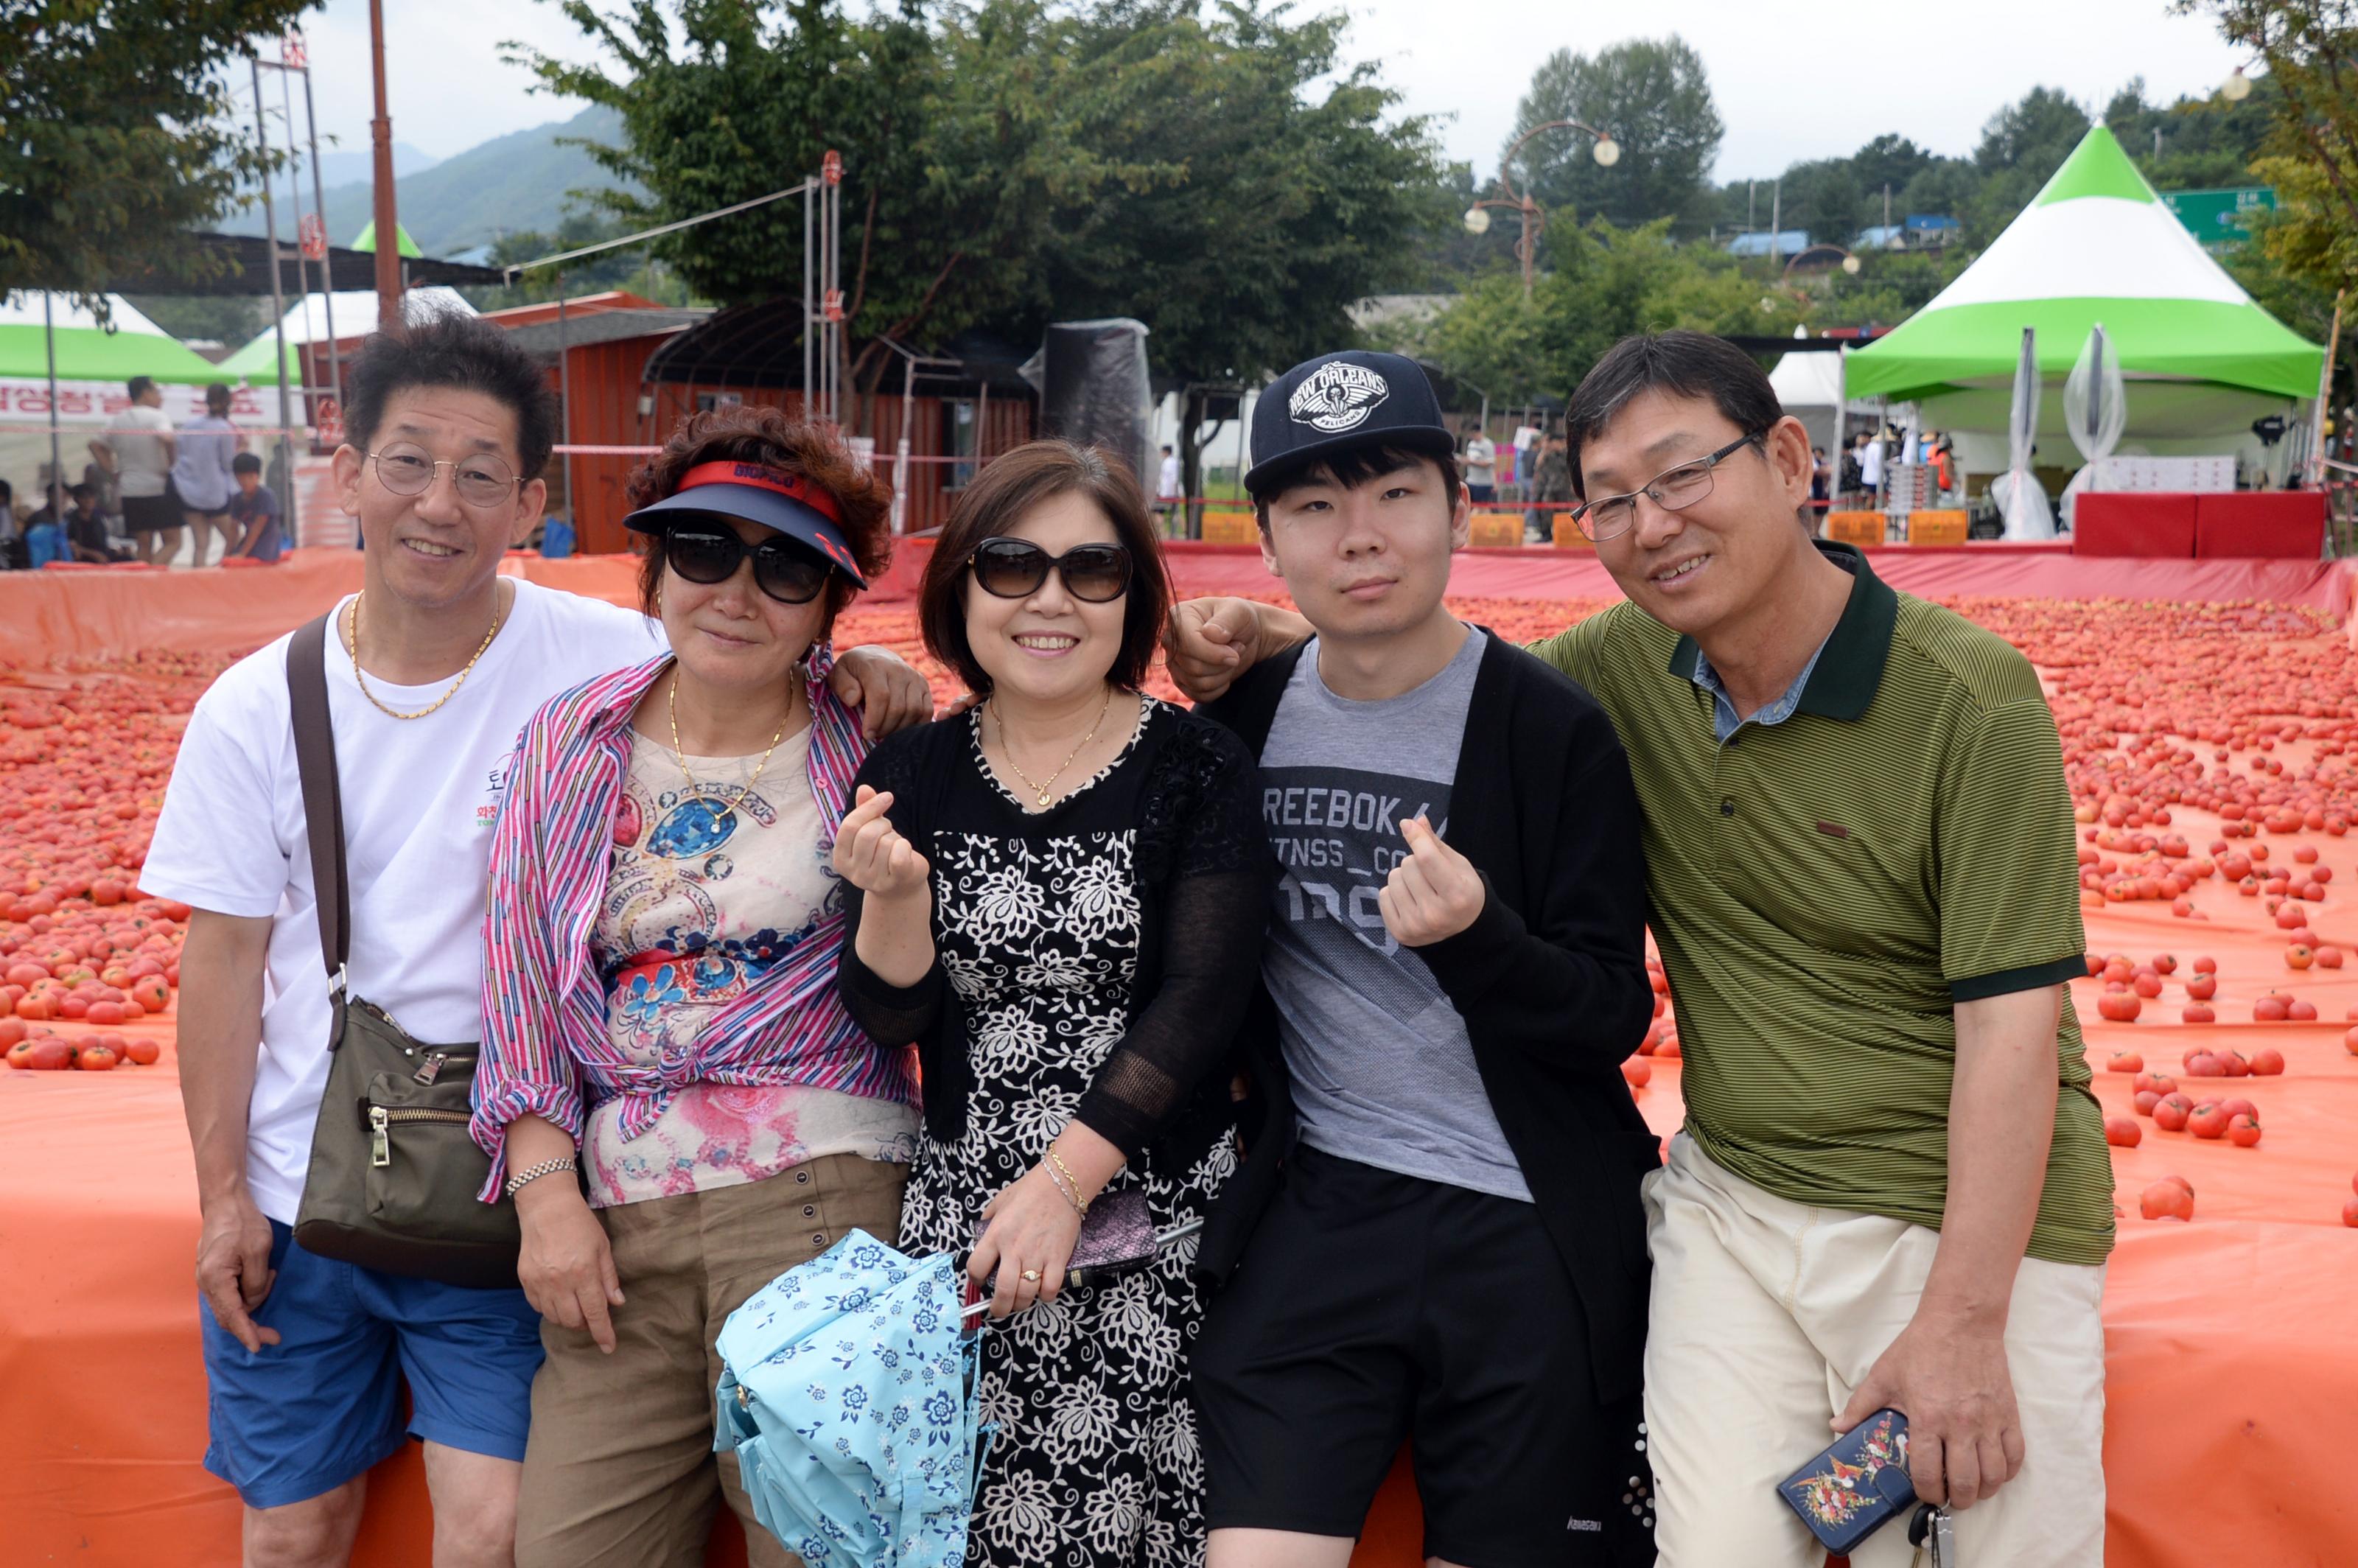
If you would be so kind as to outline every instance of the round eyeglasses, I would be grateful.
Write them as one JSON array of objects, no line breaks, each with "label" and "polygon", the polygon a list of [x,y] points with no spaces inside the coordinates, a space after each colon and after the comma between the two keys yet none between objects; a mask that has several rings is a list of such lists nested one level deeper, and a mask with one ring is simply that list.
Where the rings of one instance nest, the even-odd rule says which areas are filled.
[{"label": "round eyeglasses", "polygon": [[363,454],[376,464],[379,480],[387,491],[402,496],[420,496],[431,488],[439,469],[452,469],[454,488],[461,500],[473,506],[486,507],[503,504],[516,492],[521,481],[501,458],[480,452],[454,461],[435,460],[425,449],[403,442]]},{"label": "round eyeglasses", "polygon": [[1620,535],[1635,524],[1638,497],[1643,495],[1666,511],[1680,511],[1699,502],[1713,492],[1714,468],[1744,447],[1759,441],[1766,432],[1754,430],[1709,454],[1669,468],[1635,491],[1596,498],[1574,508],[1573,516],[1585,535],[1592,542],[1602,542]]}]

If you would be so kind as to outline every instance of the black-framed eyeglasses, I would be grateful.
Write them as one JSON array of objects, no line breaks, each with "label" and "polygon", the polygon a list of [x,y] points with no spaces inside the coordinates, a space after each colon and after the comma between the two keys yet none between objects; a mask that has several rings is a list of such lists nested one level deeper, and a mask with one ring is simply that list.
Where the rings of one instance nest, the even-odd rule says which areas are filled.
[{"label": "black-framed eyeglasses", "polygon": [[1639,496],[1646,496],[1665,511],[1678,511],[1696,503],[1713,492],[1714,468],[1746,446],[1759,442],[1766,431],[1748,432],[1708,455],[1668,468],[1633,492],[1595,498],[1574,509],[1573,516],[1585,536],[1593,542],[1604,542],[1626,532],[1634,524]]},{"label": "black-framed eyeglasses", "polygon": [[363,455],[375,462],[380,481],[392,493],[406,496],[421,495],[430,489],[440,468],[452,469],[454,486],[460,499],[474,506],[489,507],[503,503],[514,493],[521,482],[512,469],[499,457],[480,452],[455,461],[435,460],[420,447],[399,443]]},{"label": "black-framed eyeglasses", "polygon": [[732,577],[749,554],[752,557],[754,583],[766,595],[780,603],[805,605],[819,596],[833,568],[821,555],[779,535],[750,547],[733,530],[706,524],[687,524],[672,526],[661,535],[661,545],[668,568],[687,582],[707,586],[721,583]]},{"label": "black-framed eyeglasses", "polygon": [[1023,599],[1039,590],[1052,568],[1058,572],[1066,591],[1084,602],[1106,603],[1124,596],[1132,577],[1132,561],[1129,550],[1120,544],[1081,544],[1053,558],[1036,544],[1012,537],[991,536],[978,543],[968,561],[978,585],[997,598]]}]

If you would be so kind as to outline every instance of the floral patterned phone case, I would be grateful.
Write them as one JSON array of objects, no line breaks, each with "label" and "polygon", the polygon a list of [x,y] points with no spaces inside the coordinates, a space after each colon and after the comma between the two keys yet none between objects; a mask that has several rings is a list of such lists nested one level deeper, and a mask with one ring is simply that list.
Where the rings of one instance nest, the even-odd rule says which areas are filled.
[{"label": "floral patterned phone case", "polygon": [[1778,1492],[1831,1553],[1845,1556],[1857,1543],[1918,1501],[1907,1467],[1907,1419],[1899,1411],[1887,1409],[1877,1411],[1779,1484]]}]

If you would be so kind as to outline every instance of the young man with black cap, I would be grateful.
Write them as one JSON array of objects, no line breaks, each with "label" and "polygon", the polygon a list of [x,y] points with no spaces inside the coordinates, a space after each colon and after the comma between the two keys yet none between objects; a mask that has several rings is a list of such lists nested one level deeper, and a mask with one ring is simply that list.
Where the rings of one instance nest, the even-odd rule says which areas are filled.
[{"label": "young man with black cap", "polygon": [[1311,643],[1262,663],[1206,709],[1258,750],[1267,831],[1283,869],[1250,1039],[1268,1113],[1199,1254],[1199,1270],[1230,1279],[1196,1351],[1194,1386],[1207,1469],[1210,1568],[1342,1563],[1399,1444],[1412,1438],[1431,1557],[1452,1563],[1588,1563],[1647,1556],[1634,1442],[1647,1274],[1639,1183],[1659,1153],[1617,1069],[1650,1022],[1638,809],[1623,750],[1603,711],[1570,681],[1444,606],[1451,557],[1468,540],[1469,508],[1431,385],[1412,361],[1347,351],[1301,364],[1261,395],[1253,420],[1252,494],[1264,557],[1315,631]]}]

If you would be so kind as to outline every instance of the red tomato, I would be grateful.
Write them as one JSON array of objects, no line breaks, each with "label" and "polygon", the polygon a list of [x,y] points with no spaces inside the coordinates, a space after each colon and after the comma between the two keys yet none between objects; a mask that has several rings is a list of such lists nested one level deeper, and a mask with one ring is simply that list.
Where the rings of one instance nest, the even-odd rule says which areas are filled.
[{"label": "red tomato", "polygon": [[1627,1082],[1633,1087],[1641,1087],[1650,1081],[1651,1075],[1650,1065],[1641,1057],[1634,1056],[1622,1063],[1621,1072]]},{"label": "red tomato", "polygon": [[2328,969],[2338,969],[2344,966],[2344,955],[2342,950],[2333,945],[2319,946],[2315,950],[2315,961],[2318,968]]},{"label": "red tomato", "polygon": [[2342,1222],[2346,1227],[2358,1227],[2358,1196],[2344,1201],[2342,1211]]},{"label": "red tomato", "polygon": [[2249,1071],[2252,1076],[2281,1076],[2285,1070],[2285,1059],[2282,1053],[2275,1047],[2269,1046],[2256,1049],[2249,1059]]},{"label": "red tomato", "polygon": [[2206,1101],[2196,1106],[2188,1118],[2187,1130],[2199,1139],[2216,1140],[2223,1136],[2228,1130],[2231,1119],[2224,1108],[2216,1101]]},{"label": "red tomato", "polygon": [[2136,993],[2125,990],[2108,990],[2098,998],[2098,1011],[2104,1020],[2116,1022],[2134,1022],[2139,1015],[2143,1003]]},{"label": "red tomato", "polygon": [[[2315,1022],[2318,1017],[2318,1010],[2313,1002],[2297,999],[2288,1003],[2288,1019],[2291,1022]],[[2229,1071],[2229,1076],[2245,1076],[2232,1066]]]},{"label": "red tomato", "polygon": [[102,1045],[84,1046],[77,1054],[76,1065],[82,1071],[99,1072],[111,1071],[118,1064],[115,1054]]},{"label": "red tomato", "polygon": [[29,1065],[33,1071],[56,1071],[70,1069],[76,1056],[73,1048],[64,1041],[53,1036],[44,1036],[32,1043]]},{"label": "red tomato", "polygon": [[2142,1137],[2141,1124],[2133,1118],[2114,1117],[2104,1120],[2104,1137],[2109,1145],[2132,1149],[2138,1145]]},{"label": "red tomato", "polygon": [[2135,1112],[2140,1116],[2151,1116],[2162,1095],[2156,1090],[2145,1089],[2136,1092],[2132,1099]]},{"label": "red tomato", "polygon": [[2172,1181],[2165,1180],[2149,1184],[2141,1195],[2140,1206],[2142,1217],[2147,1220],[2169,1218],[2189,1221],[2193,1217],[2193,1199],[2190,1190]]},{"label": "red tomato", "polygon": [[2107,1064],[2106,1070],[2115,1073],[2141,1073],[2145,1067],[2141,1054],[2134,1052],[2114,1052]]},{"label": "red tomato", "polygon": [[125,1049],[129,1060],[135,1065],[154,1065],[160,1057],[160,1048],[156,1041],[143,1037],[128,1040]]},{"label": "red tomato", "polygon": [[2290,1000],[2278,994],[2260,998],[2254,1005],[2253,1017],[2255,1022],[2283,1022],[2289,1018]]},{"label": "red tomato", "polygon": [[2173,955],[2164,953],[2156,957],[2152,962],[2154,967],[2159,974],[2168,975],[2173,973],[2177,967],[2177,961]]},{"label": "red tomato", "polygon": [[2215,973],[2217,967],[2216,958],[2207,956],[2199,956],[2192,960],[2190,968],[2197,975],[2210,975]]},{"label": "red tomato", "polygon": [[2186,993],[2190,999],[2198,1002],[2210,1000],[2215,994],[2218,983],[2215,975],[2208,972],[2197,973],[2185,983]]},{"label": "red tomato", "polygon": [[2153,1109],[2153,1120],[2158,1128],[2165,1131],[2180,1131],[2187,1128],[2194,1105],[2182,1094],[2173,1093],[2161,1098]]},{"label": "red tomato", "polygon": [[2315,951],[2309,946],[2302,943],[2295,943],[2288,947],[2285,954],[2285,962],[2288,968],[2298,970],[2309,968],[2315,958]]},{"label": "red tomato", "polygon": [[30,1069],[33,1043],[28,1040],[20,1040],[10,1044],[5,1054],[6,1064],[11,1069],[27,1070]]},{"label": "red tomato", "polygon": [[2249,1115],[2238,1115],[2232,1119],[2228,1130],[2229,1140],[2238,1147],[2255,1147],[2261,1140],[2262,1130],[2255,1117]]},{"label": "red tomato", "polygon": [[2193,1003],[2181,1008],[2181,1021],[2190,1024],[2207,1024],[2215,1022],[2216,1013],[2210,1006],[2201,1003]]}]

